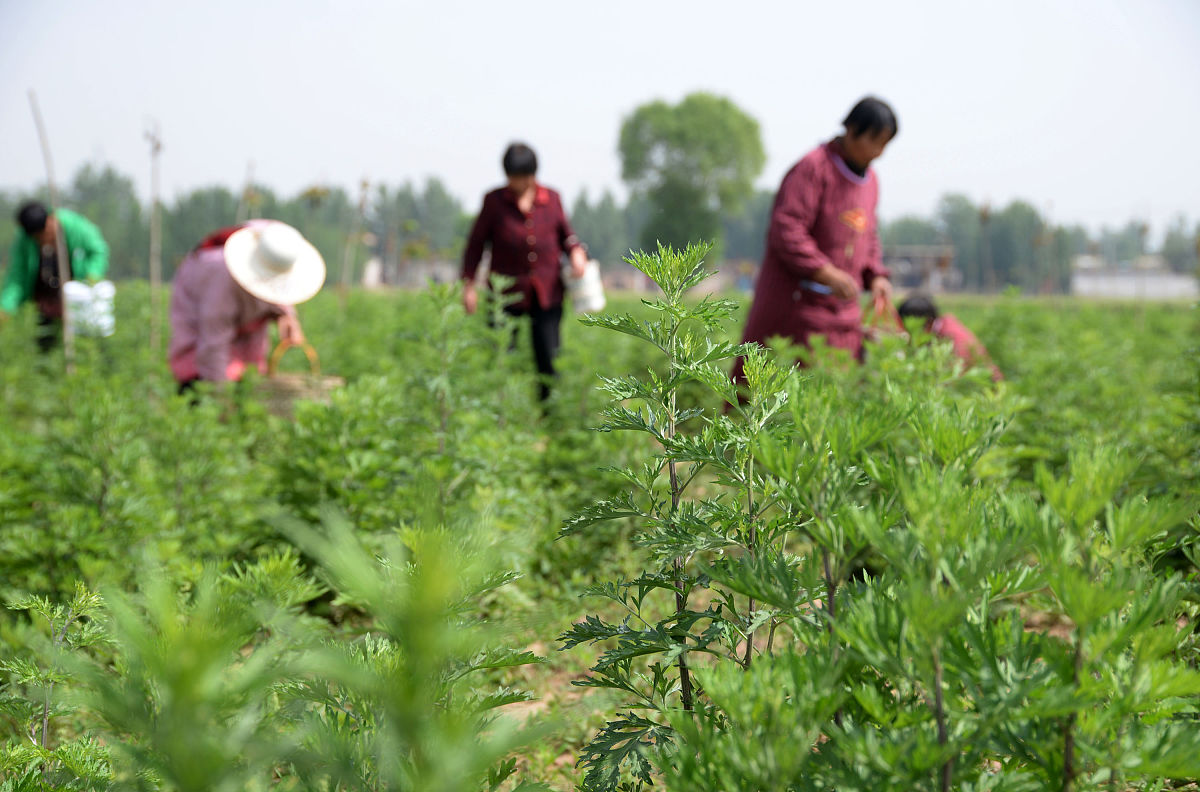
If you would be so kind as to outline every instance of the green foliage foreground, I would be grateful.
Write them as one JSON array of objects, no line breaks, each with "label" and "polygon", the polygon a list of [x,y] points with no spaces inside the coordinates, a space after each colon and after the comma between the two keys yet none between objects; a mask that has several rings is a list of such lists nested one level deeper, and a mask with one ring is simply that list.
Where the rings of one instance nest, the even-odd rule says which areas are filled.
[{"label": "green foliage foreground", "polygon": [[[1152,493],[1132,482],[1140,460],[1118,444],[1078,443],[1060,471],[1039,463],[1031,482],[1004,475],[1013,453],[999,445],[1010,407],[985,390],[967,392],[912,357],[897,371],[896,343],[872,350],[886,361],[873,373],[827,365],[819,375],[781,365],[762,349],[709,342],[733,308],[727,301],[683,299],[705,277],[702,247],[632,258],[662,291],[648,321],[608,315],[590,323],[641,339],[662,361],[644,377],[607,379],[604,387],[615,398],[602,429],[649,434],[656,450],[639,465],[620,470],[629,492],[586,511],[566,527],[571,535],[602,521],[631,519],[646,571],[592,589],[621,606],[621,619],[588,617],[562,636],[564,648],[595,641],[607,647],[584,684],[622,692],[627,704],[598,734],[584,754],[587,790],[640,789],[659,774],[671,790],[1122,789],[1200,777],[1200,674],[1196,669],[1197,491]],[[726,415],[682,405],[679,394],[691,384],[711,391],[732,408]],[[746,354],[746,389],[740,395],[729,382],[724,360]],[[1190,565],[1186,575],[1154,566],[1167,550],[1183,552]],[[1172,541],[1191,520],[1184,545]]]},{"label": "green foliage foreground", "polygon": [[[524,344],[509,354],[510,326],[464,315],[450,288],[409,296],[323,296],[301,310],[329,370],[349,380],[328,405],[300,404],[293,422],[267,416],[249,384],[232,412],[218,399],[178,399],[144,345],[145,295],[122,289],[117,337],[81,347],[78,373],[63,379],[58,356],[36,357],[26,315],[0,333],[0,596],[0,790],[391,789],[395,790],[640,789],[651,783],[670,790],[1177,789],[1200,774],[1197,551],[1200,402],[1194,312],[1186,308],[989,301],[957,309],[989,346],[1010,380],[994,386],[984,371],[959,373],[945,349],[887,338],[871,346],[867,366],[842,366],[833,356],[801,371],[783,354],[733,345],[733,303],[684,296],[704,280],[703,247],[632,256],[663,294],[566,327],[562,378],[546,411],[539,408]],[[549,710],[568,722],[510,716],[547,666],[578,682],[579,707]],[[737,353],[749,355],[741,399],[724,374]],[[555,707],[571,690],[535,689]],[[582,618],[578,594],[587,589],[594,611]],[[565,652],[541,650],[557,632]]]}]

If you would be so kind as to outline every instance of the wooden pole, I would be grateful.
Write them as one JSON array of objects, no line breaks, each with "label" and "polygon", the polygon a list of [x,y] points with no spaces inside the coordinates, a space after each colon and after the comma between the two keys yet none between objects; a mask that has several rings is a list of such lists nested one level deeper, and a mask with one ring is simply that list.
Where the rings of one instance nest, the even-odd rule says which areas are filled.
[{"label": "wooden pole", "polygon": [[985,289],[986,293],[994,293],[997,288],[997,281],[992,259],[992,252],[989,227],[991,212],[990,204],[985,202],[979,211],[981,241],[983,254],[982,261]]},{"label": "wooden pole", "polygon": [[162,145],[159,125],[155,121],[145,135],[150,144],[151,158],[151,212],[149,234],[149,271],[151,295],[150,343],[152,357],[157,361],[161,348],[162,290],[161,242],[160,181],[160,156]]},{"label": "wooden pole", "polygon": [[251,205],[254,199],[254,190],[253,186],[254,172],[254,161],[250,160],[248,163],[245,182],[238,208],[235,223],[239,225],[252,217],[252,209]]},{"label": "wooden pole", "polygon": [[[70,264],[64,237],[60,223],[55,222],[56,252],[62,303],[63,337],[65,368],[67,375],[74,374],[74,336],[70,313],[65,296],[65,287],[70,277]],[[31,88],[28,94],[46,168],[48,189],[50,195],[51,213],[59,207],[59,198],[55,182],[52,159],[47,136],[35,93]]]}]

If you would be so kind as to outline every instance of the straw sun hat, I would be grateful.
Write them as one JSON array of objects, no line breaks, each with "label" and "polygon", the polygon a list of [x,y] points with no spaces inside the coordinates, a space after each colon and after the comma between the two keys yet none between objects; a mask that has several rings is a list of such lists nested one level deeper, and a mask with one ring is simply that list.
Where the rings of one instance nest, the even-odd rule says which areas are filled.
[{"label": "straw sun hat", "polygon": [[282,222],[269,221],[251,225],[239,230],[230,236],[224,246],[226,266],[236,282],[253,296],[270,303],[282,305],[294,305],[308,300],[320,290],[326,275],[325,264],[318,250],[294,228]]}]

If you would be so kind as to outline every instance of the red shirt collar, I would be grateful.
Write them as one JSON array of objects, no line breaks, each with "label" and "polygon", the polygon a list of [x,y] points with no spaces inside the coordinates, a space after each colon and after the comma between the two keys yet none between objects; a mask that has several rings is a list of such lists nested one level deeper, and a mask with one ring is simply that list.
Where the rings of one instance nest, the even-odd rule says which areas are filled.
[{"label": "red shirt collar", "polygon": [[194,250],[200,250],[223,247],[228,238],[246,225],[244,224],[240,224],[233,226],[225,227],[211,233],[197,244]]},{"label": "red shirt collar", "polygon": [[[536,188],[534,204],[540,206],[549,204],[550,200],[550,190],[542,185],[536,183]],[[510,190],[506,188],[503,191],[504,198],[511,203],[516,203],[516,195]]]},{"label": "red shirt collar", "polygon": [[857,184],[864,184],[868,182],[872,174],[870,166],[861,176],[849,167],[840,138],[832,138],[825,146],[826,151],[833,162],[837,170],[851,182]]}]

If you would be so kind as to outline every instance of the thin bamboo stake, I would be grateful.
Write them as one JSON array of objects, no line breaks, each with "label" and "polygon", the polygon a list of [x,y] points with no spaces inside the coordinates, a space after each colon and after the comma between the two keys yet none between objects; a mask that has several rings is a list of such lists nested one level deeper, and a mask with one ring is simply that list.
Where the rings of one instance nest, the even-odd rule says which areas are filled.
[{"label": "thin bamboo stake", "polygon": [[[55,221],[55,236],[57,263],[61,293],[62,305],[63,340],[65,371],[69,375],[74,373],[74,339],[73,326],[65,295],[65,287],[70,277],[70,267],[64,235],[60,224]],[[50,195],[51,212],[55,211],[59,204],[51,154],[47,135],[35,93],[31,88],[28,93],[47,173],[47,182]]]},{"label": "thin bamboo stake", "polygon": [[151,356],[157,361],[161,349],[162,289],[160,192],[160,156],[162,147],[159,124],[155,121],[150,129],[144,133],[151,146],[151,208],[149,248],[149,271],[151,294],[150,342]]},{"label": "thin bamboo stake", "polygon": [[249,160],[247,168],[246,176],[235,219],[235,224],[239,225],[252,217],[252,210],[251,205],[254,198],[254,190],[253,186],[254,172],[254,160]]}]

